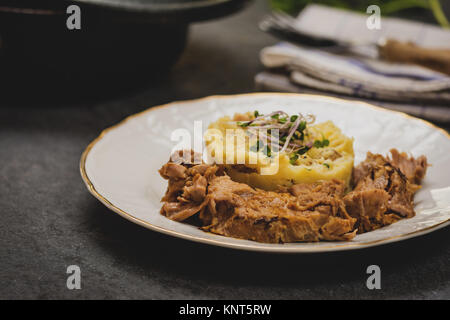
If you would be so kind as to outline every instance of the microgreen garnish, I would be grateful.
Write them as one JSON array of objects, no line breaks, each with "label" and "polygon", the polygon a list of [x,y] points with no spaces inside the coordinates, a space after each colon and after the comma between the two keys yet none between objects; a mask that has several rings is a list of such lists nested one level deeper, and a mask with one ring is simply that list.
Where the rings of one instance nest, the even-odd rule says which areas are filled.
[{"label": "microgreen garnish", "polygon": [[301,121],[298,128],[297,129],[298,131],[302,131],[306,129],[306,125],[307,125],[306,121]]},{"label": "microgreen garnish", "polygon": [[303,146],[296,152],[301,155],[302,155],[306,153],[310,148],[307,146]]},{"label": "microgreen garnish", "polygon": [[295,165],[296,161],[298,160],[299,156],[297,153],[293,153],[292,155],[291,153],[289,160],[290,158],[290,163],[293,165]]},{"label": "microgreen garnish", "polygon": [[318,148],[322,148],[328,146],[329,144],[329,140],[325,139],[321,140],[315,140],[314,143],[314,147]]},{"label": "microgreen garnish", "polygon": [[288,155],[291,163],[295,163],[298,160],[299,156],[304,154],[314,146],[321,147],[329,145],[329,141],[325,139],[317,142],[310,141],[306,141],[305,138],[310,136],[307,126],[315,122],[315,118],[311,115],[304,116],[300,114],[289,115],[282,111],[276,111],[265,115],[254,110],[252,119],[248,121],[238,121],[237,125],[248,130],[249,134],[255,134],[255,130],[267,130],[267,135],[262,133],[258,133],[259,138],[264,140],[266,145],[258,139],[256,144],[250,147],[250,150],[256,152],[263,151],[263,153],[270,157],[274,153],[284,153]]},{"label": "microgreen garnish", "polygon": [[250,124],[250,122],[237,122],[237,125],[241,127],[248,127]]}]

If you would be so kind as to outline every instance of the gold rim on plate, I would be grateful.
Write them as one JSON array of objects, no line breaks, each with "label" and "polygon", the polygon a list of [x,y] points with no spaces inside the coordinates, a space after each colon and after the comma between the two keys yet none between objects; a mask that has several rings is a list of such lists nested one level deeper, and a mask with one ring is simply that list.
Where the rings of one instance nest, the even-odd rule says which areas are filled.
[{"label": "gold rim on plate", "polygon": [[360,105],[381,111],[400,115],[404,117],[420,121],[430,127],[441,132],[450,140],[450,134],[444,130],[425,120],[411,116],[402,112],[390,110],[375,106],[365,102],[358,101],[354,101],[319,95],[288,93],[261,93],[253,93],[229,95],[217,95],[196,99],[178,101],[156,106],[150,108],[127,117],[115,125],[103,130],[98,137],[91,142],[86,148],[82,154],[80,162],[80,173],[90,193],[108,208],[130,221],[149,229],[180,238],[202,243],[209,244],[236,249],[276,253],[311,253],[348,250],[365,248],[377,245],[389,243],[407,239],[416,236],[423,235],[446,226],[450,224],[450,219],[441,222],[421,230],[415,231],[392,237],[377,240],[339,245],[339,242],[329,246],[313,247],[283,247],[283,243],[265,247],[249,244],[228,243],[212,239],[207,239],[186,234],[156,226],[148,222],[138,218],[114,205],[97,191],[87,175],[85,166],[87,157],[92,148],[110,131],[124,124],[128,121],[132,119],[155,110],[170,107],[178,104],[198,102],[208,100],[248,96],[272,96],[276,95],[318,98],[332,101],[347,102]]}]

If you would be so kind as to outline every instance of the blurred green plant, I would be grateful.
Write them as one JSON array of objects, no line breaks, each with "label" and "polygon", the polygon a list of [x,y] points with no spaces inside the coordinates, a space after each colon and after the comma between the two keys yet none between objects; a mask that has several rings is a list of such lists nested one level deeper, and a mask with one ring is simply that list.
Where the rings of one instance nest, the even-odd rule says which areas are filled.
[{"label": "blurred green plant", "polygon": [[378,5],[381,9],[382,15],[389,15],[402,10],[414,8],[421,8],[431,10],[437,22],[444,28],[450,28],[450,24],[442,9],[441,4],[439,0],[365,0],[367,1],[355,0],[278,0],[271,0],[272,9],[282,11],[293,14],[298,13],[303,7],[312,2],[351,10],[364,11],[364,13],[369,5]]}]

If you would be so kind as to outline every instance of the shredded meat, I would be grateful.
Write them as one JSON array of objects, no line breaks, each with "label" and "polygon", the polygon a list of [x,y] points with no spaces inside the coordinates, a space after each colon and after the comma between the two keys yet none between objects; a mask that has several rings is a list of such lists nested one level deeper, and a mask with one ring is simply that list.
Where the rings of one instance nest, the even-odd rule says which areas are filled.
[{"label": "shredded meat", "polygon": [[[353,169],[353,178],[354,190],[345,195],[345,186],[342,181],[334,180],[312,184],[299,184],[276,191],[266,191],[253,188],[246,184],[233,181],[225,172],[223,166],[202,164],[195,165],[180,153],[160,169],[161,176],[169,181],[167,190],[163,198],[162,214],[175,221],[183,221],[196,214],[202,224],[202,229],[220,235],[269,243],[278,243],[303,241],[310,242],[324,240],[351,240],[358,233],[367,232],[415,215],[413,204],[414,193],[421,187],[419,185],[426,172],[428,162],[424,156],[415,159],[393,149],[391,158],[368,152],[366,160]],[[191,160],[195,154],[190,153]]]},{"label": "shredded meat", "polygon": [[236,164],[231,166],[238,171],[244,173],[257,173],[257,169],[248,167],[248,166],[241,164]]},{"label": "shredded meat", "polygon": [[227,176],[219,166],[202,164],[194,166],[186,163],[184,171],[180,166],[184,165],[168,162],[159,170],[162,177],[169,180],[168,190],[162,200],[164,204],[160,213],[175,221],[182,221],[198,213],[199,218],[203,225],[203,230],[226,236],[270,243],[329,240],[351,240],[355,235],[354,226],[356,219],[351,217],[347,212],[342,198],[345,187],[343,182],[336,180],[308,185],[297,185],[283,192],[271,192],[252,188],[246,184],[233,181]]},{"label": "shredded meat", "polygon": [[392,159],[390,161],[394,167],[397,167],[406,177],[412,184],[420,185],[422,180],[426,174],[427,166],[427,159],[423,155],[416,159],[412,157],[408,157],[404,152],[400,153],[395,149],[391,149],[390,151],[392,155]]},{"label": "shredded meat", "polygon": [[[348,215],[341,199],[322,191],[331,188],[318,186],[311,188],[309,195],[296,196],[290,193],[266,191],[252,188],[245,184],[234,182],[227,175],[212,180],[208,193],[209,197],[208,210],[203,211],[200,216],[205,225],[203,229],[214,233],[233,237],[253,240],[261,242],[276,243],[304,241],[335,240],[348,240],[354,237],[353,226],[356,221]],[[343,184],[338,181],[324,182],[324,184]]]},{"label": "shredded meat", "polygon": [[422,156],[417,159],[407,156],[406,153],[400,153],[395,149],[391,149],[392,159],[378,154],[367,153],[366,159],[354,169],[353,176],[354,190],[345,196],[344,200],[348,213],[353,217],[358,218],[357,227],[359,233],[370,231],[395,222],[403,218],[409,218],[415,216],[413,199],[416,191],[420,188],[420,184],[426,172],[427,166],[426,158]]},{"label": "shredded meat", "polygon": [[195,154],[191,151],[189,161],[181,156],[184,154],[181,151],[171,157],[171,159],[180,159],[179,163],[168,161],[159,171],[160,175],[165,179],[169,180],[168,187],[164,196],[161,201],[164,202],[161,211],[162,214],[175,221],[182,221],[194,215],[204,209],[208,202],[206,196],[208,181],[214,177],[223,173],[223,168],[216,166],[211,166],[204,164],[200,164],[196,165],[191,162],[194,158]]}]

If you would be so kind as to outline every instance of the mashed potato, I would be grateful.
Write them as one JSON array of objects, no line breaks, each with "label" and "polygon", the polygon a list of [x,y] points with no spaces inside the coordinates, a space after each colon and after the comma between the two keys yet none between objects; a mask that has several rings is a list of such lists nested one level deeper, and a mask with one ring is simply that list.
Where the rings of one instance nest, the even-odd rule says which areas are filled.
[{"label": "mashed potato", "polygon": [[[342,180],[349,186],[354,160],[353,139],[346,136],[331,121],[315,124],[311,121],[302,123],[296,120],[300,116],[289,116],[283,113],[272,115],[262,116],[256,113],[236,114],[232,120],[229,116],[221,118],[210,125],[205,137],[209,162],[224,163],[228,174],[235,181],[246,183],[253,187],[269,190],[274,190],[282,186],[288,187],[298,183],[312,183],[325,180],[337,179]],[[282,139],[286,139],[288,128],[280,134],[280,143],[268,143],[267,136],[255,135],[248,132],[264,127],[269,128],[276,126],[294,126],[300,123],[299,129],[288,142],[298,143],[300,150],[294,153],[290,148],[282,149],[283,144]],[[300,137],[297,141],[295,137]]]}]

